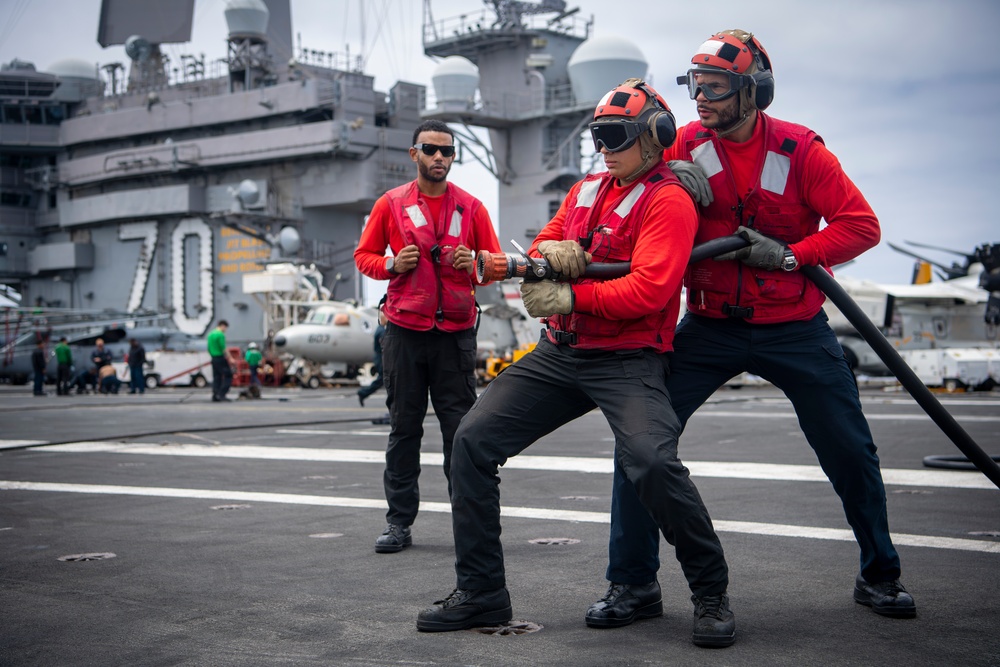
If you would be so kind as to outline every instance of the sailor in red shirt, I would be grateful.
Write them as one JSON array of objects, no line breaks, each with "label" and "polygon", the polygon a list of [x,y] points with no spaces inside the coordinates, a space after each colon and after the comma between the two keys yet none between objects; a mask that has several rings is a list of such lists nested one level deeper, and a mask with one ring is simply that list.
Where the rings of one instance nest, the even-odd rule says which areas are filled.
[{"label": "sailor in red shirt", "polygon": [[[443,122],[431,120],[415,128],[410,156],[419,169],[417,179],[386,193],[376,201],[353,256],[360,271],[371,278],[390,281],[382,311],[388,320],[382,342],[383,377],[391,423],[383,482],[388,505],[387,526],[374,545],[377,553],[395,553],[412,544],[411,527],[419,507],[420,450],[429,392],[443,436],[444,471],[451,491],[450,461],[454,434],[460,421],[475,400],[476,324],[477,311],[472,273],[474,252],[500,252],[500,245],[486,209],[479,200],[446,180],[455,155],[452,130]],[[387,246],[394,255],[385,257]]]},{"label": "sailor in red shirt", "polygon": [[[781,389],[791,401],[806,437],[839,496],[860,547],[860,568],[855,582],[854,599],[882,615],[900,618],[915,617],[915,603],[900,583],[900,561],[889,534],[884,486],[872,434],[863,414],[855,378],[822,309],[824,294],[796,268],[805,264],[828,267],[848,261],[878,243],[881,230],[872,209],[817,134],[806,128],[763,114],[773,96],[774,84],[769,57],[755,37],[739,29],[716,33],[699,48],[686,75],[678,79],[696,102],[700,119],[682,128],[675,144],[666,151],[666,159],[692,161],[707,177],[700,190],[702,205],[696,243],[738,233],[751,242],[749,247],[692,265],[685,276],[688,312],[678,326],[667,387],[681,425],[723,384],[744,371],[759,375]],[[631,589],[645,590],[655,579],[658,566],[658,527],[647,515],[626,472],[616,466],[607,579],[622,586],[620,597],[598,601],[585,615],[589,626],[616,627],[631,623],[642,600]],[[685,163],[669,162],[686,179]]]},{"label": "sailor in red shirt", "polygon": [[[606,95],[597,107],[590,128],[597,149],[602,153],[609,172],[589,176],[572,187],[558,212],[536,239],[528,253],[545,258],[567,281],[524,282],[521,295],[531,316],[544,318],[546,327],[536,348],[493,381],[462,421],[455,438],[452,460],[452,510],[456,557],[457,589],[418,615],[417,626],[420,631],[447,631],[506,622],[512,618],[500,538],[499,466],[551,431],[599,406],[616,434],[616,459],[638,490],[641,504],[673,542],[695,600],[694,642],[704,646],[727,646],[734,641],[735,621],[727,603],[728,569],[719,539],[686,468],[676,456],[679,425],[671,410],[660,353],[671,349],[682,278],[698,222],[692,200],[662,159],[662,149],[672,143],[675,133],[674,120],[662,98],[640,80],[632,78]],[[619,279],[600,281],[582,275],[589,262],[631,262],[631,273]],[[663,613],[658,596],[642,613],[651,616]]]}]

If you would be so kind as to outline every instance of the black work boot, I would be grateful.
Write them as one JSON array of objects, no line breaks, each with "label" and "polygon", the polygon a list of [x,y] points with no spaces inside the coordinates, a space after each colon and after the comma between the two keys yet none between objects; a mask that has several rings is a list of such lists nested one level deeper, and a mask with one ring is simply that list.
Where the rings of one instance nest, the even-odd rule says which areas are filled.
[{"label": "black work boot", "polygon": [[387,527],[377,539],[375,545],[375,553],[393,553],[398,552],[412,544],[411,531],[410,527],[397,524],[388,524]]},{"label": "black work boot", "polygon": [[874,612],[880,615],[895,618],[912,618],[916,616],[916,610],[915,603],[911,595],[907,592],[898,579],[874,584],[870,584],[859,574],[856,579],[854,594],[854,600],[858,603],[871,607]]},{"label": "black work boot", "polygon": [[729,599],[726,593],[716,595],[699,597],[692,596],[692,601],[695,606],[693,632],[692,639],[694,644],[700,647],[726,647],[732,645],[735,641],[735,617],[729,606]]},{"label": "black work boot", "polygon": [[661,616],[663,612],[661,591],[658,582],[654,581],[644,585],[636,585],[612,583],[604,597],[590,606],[586,613],[585,620],[587,626],[597,628],[614,628],[627,626],[636,620]]},{"label": "black work boot", "polygon": [[417,630],[424,632],[436,632],[462,630],[469,628],[502,624],[511,620],[512,613],[508,591],[504,588],[489,590],[465,590],[457,588],[443,600],[435,601],[432,607],[419,612],[417,622]]}]

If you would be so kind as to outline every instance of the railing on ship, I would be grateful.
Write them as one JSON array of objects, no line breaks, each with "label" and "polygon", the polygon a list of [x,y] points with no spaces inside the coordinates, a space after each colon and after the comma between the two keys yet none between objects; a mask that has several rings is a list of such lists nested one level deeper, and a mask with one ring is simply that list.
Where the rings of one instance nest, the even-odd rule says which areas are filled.
[{"label": "railing on ship", "polygon": [[453,40],[475,34],[499,34],[503,32],[543,30],[565,34],[585,39],[589,37],[592,21],[575,15],[556,17],[540,14],[529,14],[520,16],[520,25],[515,25],[510,22],[501,22],[491,11],[484,8],[479,12],[473,12],[439,20],[427,20],[423,27],[423,44]]}]

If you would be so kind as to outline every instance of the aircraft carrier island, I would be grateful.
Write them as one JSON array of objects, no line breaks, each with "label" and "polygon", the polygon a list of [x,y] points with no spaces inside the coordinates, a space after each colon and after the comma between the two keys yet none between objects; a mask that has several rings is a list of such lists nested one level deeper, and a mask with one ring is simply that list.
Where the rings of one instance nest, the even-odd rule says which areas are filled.
[{"label": "aircraft carrier island", "polygon": [[358,297],[352,253],[368,210],[381,193],[413,178],[408,149],[424,103],[424,86],[399,81],[387,91],[374,90],[372,77],[361,71],[360,58],[299,48],[293,54],[288,2],[235,1],[226,6],[228,56],[223,61],[209,62],[190,54],[170,62],[161,46],[190,40],[194,0],[171,3],[168,12],[156,11],[156,3],[104,2],[98,39],[102,46],[119,48],[123,60],[100,67],[73,59],[59,61],[43,73],[30,63],[13,60],[0,70],[0,150],[2,154],[0,218],[0,282],[16,285],[29,307],[167,312],[176,329],[202,336],[221,318],[229,321],[232,341],[262,340],[262,306],[243,291],[242,276],[261,271],[269,260],[283,258],[318,267],[334,279],[334,299]]}]

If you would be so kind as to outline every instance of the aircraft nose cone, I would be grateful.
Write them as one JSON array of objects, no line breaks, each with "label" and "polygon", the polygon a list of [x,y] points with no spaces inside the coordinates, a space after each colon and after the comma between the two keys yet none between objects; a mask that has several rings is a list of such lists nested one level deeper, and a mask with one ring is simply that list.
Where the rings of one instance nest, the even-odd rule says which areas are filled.
[{"label": "aircraft nose cone", "polygon": [[274,343],[277,347],[281,347],[285,346],[287,341],[284,335],[279,335],[274,338]]}]

